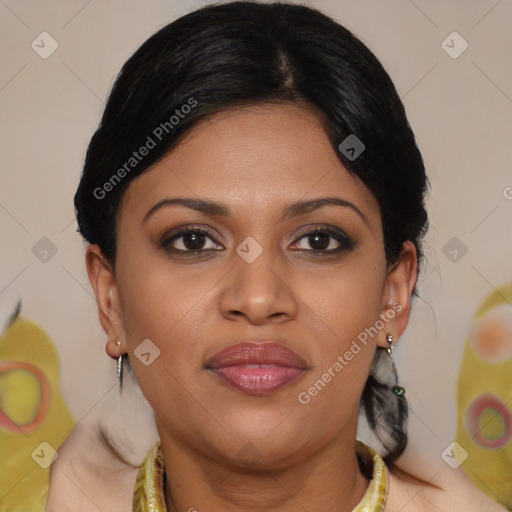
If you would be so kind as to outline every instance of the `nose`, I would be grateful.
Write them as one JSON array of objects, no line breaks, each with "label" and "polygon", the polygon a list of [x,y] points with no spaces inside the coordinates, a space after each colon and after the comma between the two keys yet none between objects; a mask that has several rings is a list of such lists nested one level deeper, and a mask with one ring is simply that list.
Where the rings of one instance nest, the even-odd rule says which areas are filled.
[{"label": "nose", "polygon": [[234,255],[234,266],[222,282],[224,286],[220,298],[220,308],[223,316],[231,320],[244,319],[248,322],[261,325],[273,323],[280,323],[295,318],[297,313],[297,299],[293,291],[293,282],[289,282],[296,273],[287,271],[286,263],[278,258],[270,248],[266,248],[254,261],[249,262],[237,254]]}]

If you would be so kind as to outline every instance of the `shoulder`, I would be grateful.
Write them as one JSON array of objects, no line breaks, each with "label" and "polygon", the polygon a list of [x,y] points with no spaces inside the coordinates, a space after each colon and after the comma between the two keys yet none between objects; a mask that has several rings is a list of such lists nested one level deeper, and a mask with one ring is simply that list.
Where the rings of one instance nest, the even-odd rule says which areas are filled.
[{"label": "shoulder", "polygon": [[96,512],[100,510],[108,510],[114,512],[131,510],[133,490],[138,469],[118,462],[104,445],[94,436],[77,428],[73,432],[60,447],[58,451],[58,458],[51,466],[47,505],[47,511],[57,510],[61,512],[80,510],[82,512]]},{"label": "shoulder", "polygon": [[395,466],[389,470],[390,485],[385,512],[483,512],[507,512],[506,508],[496,503],[481,491],[463,474],[462,470],[450,474],[441,470],[433,475],[430,481],[424,481]]}]

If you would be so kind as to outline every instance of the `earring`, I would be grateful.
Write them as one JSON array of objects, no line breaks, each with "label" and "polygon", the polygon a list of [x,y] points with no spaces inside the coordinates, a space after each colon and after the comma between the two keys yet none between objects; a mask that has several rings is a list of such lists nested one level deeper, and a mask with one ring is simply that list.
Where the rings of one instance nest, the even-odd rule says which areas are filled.
[{"label": "earring", "polygon": [[[123,363],[123,359],[124,355],[122,354],[118,357],[117,364],[117,376],[121,389],[122,387],[122,383]],[[120,341],[116,341],[116,353],[118,353],[118,347],[119,347],[121,343]]]},{"label": "earring", "polygon": [[386,337],[386,342],[387,340],[388,346],[387,350],[389,357],[390,357],[394,375],[395,384],[391,390],[399,397],[403,397],[405,393],[405,388],[398,385],[398,378],[395,364],[394,360],[392,356],[392,352],[393,346],[392,348],[393,336],[388,333]]}]

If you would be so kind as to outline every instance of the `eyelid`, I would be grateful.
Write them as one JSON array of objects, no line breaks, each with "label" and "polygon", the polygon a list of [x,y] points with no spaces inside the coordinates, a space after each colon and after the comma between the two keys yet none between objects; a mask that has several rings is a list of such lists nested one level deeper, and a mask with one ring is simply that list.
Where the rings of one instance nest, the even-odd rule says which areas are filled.
[{"label": "eyelid", "polygon": [[[161,234],[157,237],[160,242],[163,242],[174,235],[197,231],[210,237],[217,243],[221,243],[216,239],[216,235],[211,234],[210,228],[206,228],[201,225],[191,224],[183,224],[175,227],[163,229]],[[307,235],[313,232],[323,230],[327,232],[331,232],[347,239],[352,239],[346,232],[339,228],[333,226],[318,224],[314,224],[301,229],[299,232],[291,236],[289,240],[294,241]],[[224,239],[223,235],[219,235],[219,238]]]},{"label": "eyelid", "polygon": [[307,236],[318,232],[325,233],[332,238],[333,238],[340,244],[338,248],[329,250],[315,250],[313,249],[303,251],[309,253],[321,253],[326,255],[339,253],[345,250],[350,250],[355,248],[355,247],[360,244],[343,230],[334,226],[326,225],[312,225],[302,231],[297,235],[293,237],[294,245]]},{"label": "eyelid", "polygon": [[184,226],[164,233],[159,239],[159,244],[167,244],[172,241],[177,240],[190,233],[198,234],[203,235],[209,239],[214,243],[218,245],[224,245],[219,241],[218,241],[216,236],[212,234],[210,230],[199,226]]},{"label": "eyelid", "polygon": [[292,240],[296,240],[297,238],[301,238],[306,235],[316,231],[321,231],[333,233],[345,238],[349,239],[351,238],[345,231],[340,228],[335,227],[330,225],[322,224],[313,224],[301,229],[298,234],[293,235]]},{"label": "eyelid", "polygon": [[205,235],[212,239],[215,243],[219,244],[221,243],[218,239],[224,240],[224,237],[221,235],[214,235],[211,228],[207,228],[200,224],[193,224],[187,223],[171,228],[167,228],[163,229],[161,233],[157,238],[159,242],[157,243],[162,243],[168,240],[174,236],[178,235],[182,236],[188,232],[200,232]]}]

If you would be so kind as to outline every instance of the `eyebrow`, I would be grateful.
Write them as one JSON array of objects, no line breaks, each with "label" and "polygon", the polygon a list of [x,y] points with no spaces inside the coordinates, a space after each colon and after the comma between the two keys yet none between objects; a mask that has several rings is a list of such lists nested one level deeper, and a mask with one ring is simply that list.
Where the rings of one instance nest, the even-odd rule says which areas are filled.
[{"label": "eyebrow", "polygon": [[[153,206],[145,215],[142,222],[145,223],[154,213],[162,208],[177,205],[181,205],[210,216],[217,217],[229,217],[230,213],[229,208],[224,204],[203,199],[189,198],[182,198],[164,198]],[[308,213],[327,205],[333,205],[348,208],[358,214],[367,225],[369,225],[366,217],[358,207],[349,201],[336,197],[323,197],[310,200],[304,200],[295,202],[288,205],[284,210],[280,221]]]}]

